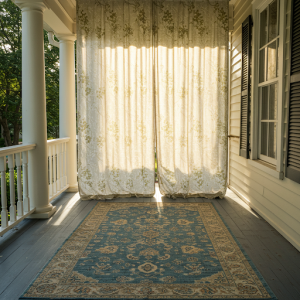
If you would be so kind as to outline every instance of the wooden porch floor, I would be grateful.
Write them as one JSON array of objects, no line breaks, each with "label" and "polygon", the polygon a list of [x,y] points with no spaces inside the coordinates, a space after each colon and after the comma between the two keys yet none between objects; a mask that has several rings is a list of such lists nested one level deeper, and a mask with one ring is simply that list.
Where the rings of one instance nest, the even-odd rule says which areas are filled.
[{"label": "wooden porch floor", "polygon": [[[53,255],[63,242],[73,231],[93,207],[97,201],[80,201],[78,193],[64,193],[52,202],[57,207],[57,211],[51,219],[43,220],[28,219],[23,221],[14,229],[10,231],[0,238],[0,300],[17,300],[41,269]],[[213,202],[222,216],[251,259],[259,270],[279,300],[300,300],[300,253],[295,248],[261,217],[251,209],[239,198],[232,192],[228,190],[225,198],[221,200],[195,199],[197,198],[175,200],[179,202]],[[170,199],[162,199],[158,191],[155,198],[129,198],[112,200],[116,202],[174,202]]]}]

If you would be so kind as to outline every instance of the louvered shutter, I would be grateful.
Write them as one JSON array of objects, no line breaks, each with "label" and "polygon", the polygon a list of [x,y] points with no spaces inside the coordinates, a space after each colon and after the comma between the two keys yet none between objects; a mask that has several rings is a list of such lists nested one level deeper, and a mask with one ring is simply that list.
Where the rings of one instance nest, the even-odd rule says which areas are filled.
[{"label": "louvered shutter", "polygon": [[291,44],[290,59],[291,63],[290,76],[290,84],[289,107],[288,124],[287,147],[286,173],[286,177],[296,182],[300,183],[300,1],[294,0],[292,5],[291,20]]},{"label": "louvered shutter", "polygon": [[251,65],[251,49],[252,27],[252,20],[250,15],[242,24],[242,65],[241,94],[241,105],[240,128],[240,144],[239,155],[249,159],[249,133],[250,123],[249,125],[250,117],[250,93],[251,83],[250,79]]}]

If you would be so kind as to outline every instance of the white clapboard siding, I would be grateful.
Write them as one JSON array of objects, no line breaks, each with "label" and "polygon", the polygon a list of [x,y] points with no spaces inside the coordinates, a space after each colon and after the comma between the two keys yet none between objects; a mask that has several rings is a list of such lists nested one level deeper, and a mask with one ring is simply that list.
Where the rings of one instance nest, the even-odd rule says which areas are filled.
[{"label": "white clapboard siding", "polygon": [[[300,185],[286,178],[280,180],[253,166],[249,161],[239,155],[239,139],[234,137],[230,137],[229,174],[229,187],[236,193],[264,218],[300,251]],[[234,28],[231,38],[230,69],[230,91],[229,134],[233,136],[239,136],[240,132],[240,110],[241,88],[241,25],[248,15],[252,14],[252,0],[238,0],[234,6]],[[283,120],[286,131],[288,88],[289,60],[289,34],[290,30],[289,25],[291,4],[291,0],[286,0],[286,13],[287,20],[286,24],[285,78],[285,99],[283,99],[284,115]],[[286,146],[284,133],[284,157]]]}]

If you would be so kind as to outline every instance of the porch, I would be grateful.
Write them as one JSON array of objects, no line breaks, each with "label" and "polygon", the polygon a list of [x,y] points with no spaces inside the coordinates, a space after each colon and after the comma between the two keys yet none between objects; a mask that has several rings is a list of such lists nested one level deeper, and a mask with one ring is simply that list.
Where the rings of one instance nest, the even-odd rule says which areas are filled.
[{"label": "porch", "polygon": [[[55,253],[66,239],[75,229],[98,201],[81,201],[78,193],[63,193],[51,202],[57,207],[57,212],[48,220],[27,219],[21,222],[12,230],[0,239],[0,298],[4,300],[17,300],[42,268]],[[300,277],[300,254],[293,246],[262,218],[231,191],[228,189],[225,198],[221,200],[210,200],[202,198],[179,199],[175,201],[184,202],[209,202],[213,203],[229,227],[269,285],[279,300],[296,300],[300,298],[300,289],[299,285]],[[161,197],[157,186],[154,198],[132,198],[109,200],[115,202],[173,202],[170,198]]]},{"label": "porch", "polygon": [[[0,151],[1,193],[2,209],[1,213],[0,242],[0,299],[9,300],[17,299],[66,239],[76,228],[98,201],[82,201],[77,191],[76,126],[74,49],[76,19],[75,14],[75,1],[46,1],[14,0],[22,8],[24,32],[23,43],[23,68],[24,72],[23,117],[24,145],[4,149]],[[278,299],[300,299],[300,280],[299,225],[299,185],[283,177],[280,167],[276,172],[268,166],[251,167],[238,155],[239,121],[240,116],[241,62],[241,27],[236,25],[231,40],[230,58],[231,74],[229,87],[230,125],[229,135],[230,141],[229,166],[229,188],[224,199],[210,200],[202,198],[176,199],[177,202],[209,202],[213,203],[235,236],[263,276]],[[43,73],[43,42],[41,33],[43,28],[55,34],[61,40],[59,44],[52,40],[53,45],[60,46],[60,139],[47,141],[45,124],[46,112],[44,104],[45,92]],[[109,201],[116,202],[169,202],[173,200],[161,196],[157,186],[154,198],[121,198]],[[231,14],[234,8],[237,12],[242,11],[242,16],[235,19],[239,22],[249,13],[250,2],[236,1],[231,0]],[[6,196],[5,173],[8,167],[10,174],[10,197]],[[16,189],[14,178],[15,168],[17,173]],[[252,208],[256,209],[263,217],[256,213]],[[270,174],[277,179],[267,178]],[[50,33],[49,39],[54,36]],[[17,195],[13,192],[17,189]]]}]

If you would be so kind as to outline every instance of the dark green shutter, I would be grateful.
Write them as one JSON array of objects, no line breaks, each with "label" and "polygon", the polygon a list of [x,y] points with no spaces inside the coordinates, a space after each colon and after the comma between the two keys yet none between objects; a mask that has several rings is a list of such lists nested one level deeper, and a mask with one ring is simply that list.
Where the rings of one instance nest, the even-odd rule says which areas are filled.
[{"label": "dark green shutter", "polygon": [[296,182],[300,183],[300,1],[292,0],[291,23],[291,44],[290,59],[291,63],[290,74],[289,109],[288,118],[287,151],[286,160],[286,177]]},{"label": "dark green shutter", "polygon": [[251,67],[251,49],[252,27],[252,19],[250,15],[242,24],[242,53],[241,88],[241,105],[240,128],[240,142],[239,155],[249,159],[249,149],[250,119],[250,95],[251,83],[250,79]]}]

